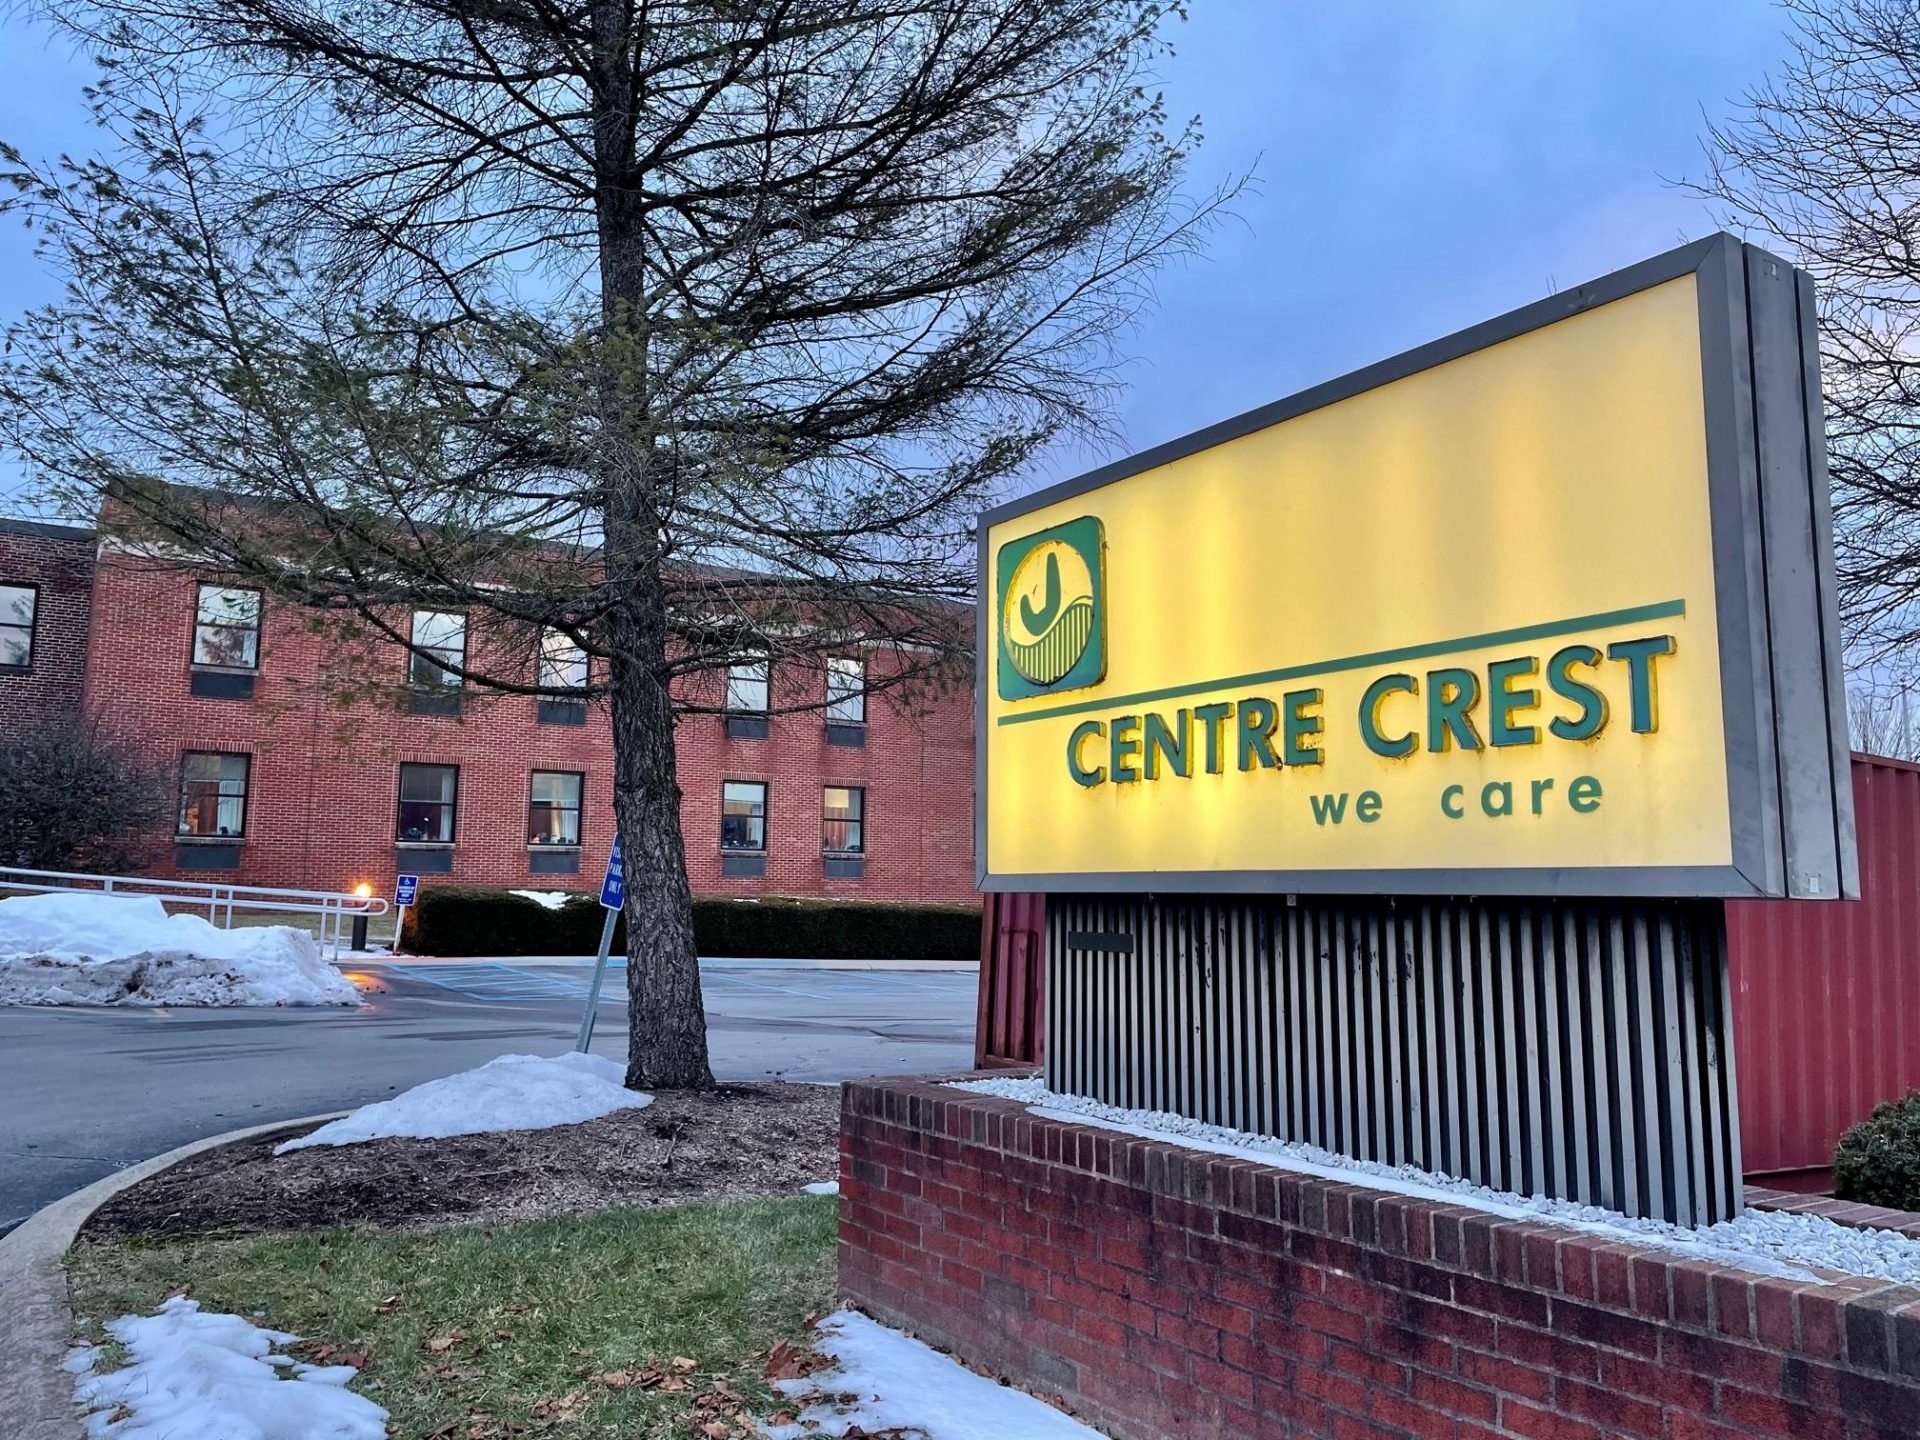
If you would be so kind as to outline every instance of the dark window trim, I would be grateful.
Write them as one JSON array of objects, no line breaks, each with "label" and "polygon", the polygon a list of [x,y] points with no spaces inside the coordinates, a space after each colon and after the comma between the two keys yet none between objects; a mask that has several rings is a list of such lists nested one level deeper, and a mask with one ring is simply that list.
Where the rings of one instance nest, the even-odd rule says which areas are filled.
[{"label": "dark window trim", "polygon": [[[395,789],[396,802],[394,826],[395,845],[400,846],[416,846],[426,848],[448,848],[457,843],[460,794],[461,790],[461,766],[457,763],[425,762],[397,762]],[[410,840],[400,834],[401,806],[405,803],[403,795],[404,773],[407,768],[451,769],[454,775],[452,800],[445,802],[410,802],[417,804],[444,804],[450,809],[449,839]]]},{"label": "dark window trim", "polygon": [[[583,703],[592,685],[592,655],[557,626],[542,626],[536,641],[535,654],[535,685],[541,699]],[[545,641],[549,634],[562,636],[579,653],[585,676],[579,685],[547,684],[543,673],[547,661]]]},{"label": "dark window trim", "polygon": [[[582,848],[584,840],[584,814],[587,788],[586,784],[587,772],[582,770],[558,769],[547,767],[530,767],[527,797],[527,845],[530,850],[545,852]],[[576,839],[570,842],[536,842],[532,834],[534,811],[536,803],[533,797],[533,778],[542,774],[573,776],[579,783],[577,800],[571,811],[574,815]],[[548,809],[566,809],[549,805]]]},{"label": "dark window trim", "polygon": [[[466,688],[465,674],[457,674],[439,681],[424,681],[414,674],[415,665],[432,656],[437,663],[450,654],[457,656],[452,668],[465,672],[470,646],[471,616],[466,610],[450,611],[414,606],[409,612],[409,643],[407,647],[407,683],[409,688],[430,693],[443,693],[460,691]],[[456,617],[461,621],[460,644],[457,651],[448,646],[421,646],[415,640],[418,618],[422,615],[430,615]],[[439,667],[444,674],[450,668],[442,662]]]},{"label": "dark window trim", "polygon": [[[21,673],[32,669],[37,652],[37,634],[42,588],[40,583],[35,581],[0,580],[0,588],[26,590],[33,594],[33,605],[32,618],[25,628],[27,632],[27,658],[23,664],[0,664],[0,673]],[[11,622],[0,622],[0,630],[16,630],[23,628]]]},{"label": "dark window trim", "polygon": [[[771,786],[768,780],[744,778],[729,779],[723,777],[720,790],[720,850],[723,855],[765,855],[769,850],[771,810]],[[761,843],[757,846],[730,846],[725,843],[727,789],[729,785],[757,785],[761,791]]]},{"label": "dark window trim", "polygon": [[[255,674],[259,672],[264,635],[264,591],[256,586],[230,585],[195,579],[193,621],[189,636],[189,667],[193,670],[211,673]],[[198,658],[198,645],[201,629],[251,629],[254,634],[254,663],[250,665],[230,665],[201,662]],[[207,624],[200,619],[200,592],[209,588],[220,590],[244,591],[254,595],[259,602],[253,626]]]},{"label": "dark window trim", "polygon": [[[867,819],[866,799],[868,789],[867,785],[839,784],[823,781],[822,812],[822,855],[839,856],[866,855]],[[859,813],[857,819],[850,822],[845,818],[835,819],[827,814],[824,792],[830,789],[839,789],[859,794]],[[861,843],[857,846],[849,848],[829,846],[826,842],[826,827],[833,824],[846,825],[850,823],[857,825]]]},{"label": "dark window trim", "polygon": [[725,682],[723,693],[723,713],[729,716],[764,717],[771,713],[772,676],[773,672],[772,656],[768,654],[762,655],[757,664],[762,673],[762,680],[765,699],[760,707],[735,707],[733,703],[733,671],[737,668],[748,668],[743,664],[729,664],[724,672]]},{"label": "dark window trim", "polygon": [[[252,753],[243,751],[195,749],[184,749],[181,753],[175,811],[176,824],[175,839],[184,843],[234,843],[247,838],[250,814]],[[241,815],[239,829],[231,834],[201,834],[181,829],[181,817],[185,806],[186,772],[188,760],[199,755],[240,758],[246,763],[240,792]],[[216,791],[216,814],[219,795]]]},{"label": "dark window trim", "polygon": [[[835,656],[829,658],[825,672],[825,724],[837,726],[865,726],[868,722],[867,714],[868,708],[867,664],[864,658],[856,656]],[[832,678],[834,674],[833,664],[834,660],[854,662],[858,666],[859,688],[854,694],[840,699],[857,699],[860,711],[855,719],[835,715],[833,707],[838,702],[833,695]]]}]

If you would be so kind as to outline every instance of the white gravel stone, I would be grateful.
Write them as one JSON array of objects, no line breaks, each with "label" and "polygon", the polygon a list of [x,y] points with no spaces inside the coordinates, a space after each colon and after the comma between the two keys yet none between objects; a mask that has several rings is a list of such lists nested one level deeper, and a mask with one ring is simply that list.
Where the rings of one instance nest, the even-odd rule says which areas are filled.
[{"label": "white gravel stone", "polygon": [[1592,1232],[1617,1241],[1674,1250],[1692,1259],[1805,1282],[1833,1278],[1814,1273],[1817,1269],[1920,1286],[1920,1242],[1896,1231],[1848,1227],[1819,1216],[1749,1209],[1734,1219],[1706,1227],[1690,1228],[1565,1200],[1497,1191],[1473,1182],[1420,1169],[1352,1159],[1314,1146],[1233,1130],[1165,1112],[1129,1109],[1048,1090],[1040,1079],[996,1078],[954,1083],[954,1088],[1027,1104],[1035,1114],[1117,1130],[1143,1138],[1162,1139],[1348,1183],[1362,1184],[1444,1203],[1465,1205],[1509,1218],[1546,1221]]}]

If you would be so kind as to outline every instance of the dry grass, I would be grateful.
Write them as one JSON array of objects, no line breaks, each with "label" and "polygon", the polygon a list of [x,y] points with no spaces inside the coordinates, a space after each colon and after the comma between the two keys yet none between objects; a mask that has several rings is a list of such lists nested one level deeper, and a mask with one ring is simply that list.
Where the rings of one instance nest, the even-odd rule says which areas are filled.
[{"label": "dry grass", "polygon": [[92,1336],[103,1318],[150,1310],[179,1286],[209,1309],[235,1312],[367,1358],[354,1387],[391,1411],[394,1437],[478,1440],[525,1434],[660,1440],[753,1434],[738,1413],[768,1414],[776,1404],[757,1359],[779,1341],[800,1342],[806,1317],[831,1302],[836,1203],[810,1198],[607,1212],[584,1218],[410,1232],[344,1229],[223,1240],[81,1245],[68,1259],[75,1309]]}]

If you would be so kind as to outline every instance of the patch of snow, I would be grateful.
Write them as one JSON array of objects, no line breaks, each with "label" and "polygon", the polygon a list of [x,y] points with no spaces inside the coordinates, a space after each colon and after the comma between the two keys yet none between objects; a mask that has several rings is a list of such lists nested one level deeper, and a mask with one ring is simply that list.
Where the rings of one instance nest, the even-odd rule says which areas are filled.
[{"label": "patch of snow", "polygon": [[361,999],[353,983],[323,959],[315,938],[304,930],[284,925],[222,929],[193,914],[168,914],[159,898],[65,891],[0,899],[0,1003],[43,1005],[157,1006],[259,1006],[358,1005]]},{"label": "patch of snow", "polygon": [[804,1193],[811,1195],[824,1196],[837,1196],[840,1192],[838,1180],[832,1181],[809,1183],[803,1187]]},{"label": "patch of snow", "polygon": [[1134,1110],[1050,1091],[1035,1078],[995,1078],[954,1083],[954,1088],[1021,1102],[1042,1118],[1095,1126],[1147,1139],[1164,1140],[1347,1183],[1362,1184],[1440,1203],[1465,1205],[1510,1219],[1550,1222],[1593,1233],[1618,1242],[1674,1250],[1691,1259],[1797,1281],[1818,1281],[1814,1268],[1920,1285],[1920,1242],[1895,1231],[1848,1228],[1824,1217],[1749,1209],[1736,1218],[1705,1227],[1690,1228],[1566,1200],[1497,1191],[1470,1181],[1402,1165],[1356,1160],[1314,1146],[1233,1130],[1165,1112]]},{"label": "patch of snow", "polygon": [[516,889],[509,892],[514,895],[529,899],[548,909],[555,910],[560,909],[571,896],[573,892],[563,891],[548,891],[524,889]]},{"label": "patch of snow", "polygon": [[[800,1379],[775,1382],[781,1394],[807,1402],[794,1424],[763,1426],[769,1440],[797,1440],[803,1436],[842,1437],[857,1426],[865,1433],[887,1433],[899,1429],[933,1440],[1098,1440],[1098,1433],[1024,1391],[989,1380],[918,1341],[854,1311],[841,1311],[823,1321],[818,1329],[821,1350],[837,1362],[834,1367]],[[837,1402],[843,1394],[855,1397],[849,1406]]]},{"label": "patch of snow", "polygon": [[83,1344],[76,1344],[70,1348],[62,1361],[62,1367],[65,1372],[71,1374],[84,1374],[92,1370],[103,1347]]},{"label": "patch of snow", "polygon": [[275,1346],[295,1342],[297,1336],[257,1327],[240,1315],[201,1312],[196,1301],[174,1296],[152,1316],[123,1316],[105,1328],[126,1347],[129,1359],[123,1368],[102,1374],[82,1374],[75,1386],[75,1399],[88,1410],[87,1427],[91,1440],[182,1440],[188,1436],[217,1440],[385,1440],[387,1411],[365,1397],[342,1388],[356,1372],[350,1367],[313,1367],[273,1352]]},{"label": "patch of snow", "polygon": [[275,1148],[275,1155],[317,1145],[342,1145],[392,1136],[427,1138],[543,1128],[587,1121],[619,1110],[648,1107],[653,1097],[624,1088],[624,1068],[604,1057],[569,1052],[557,1056],[503,1055],[477,1068],[423,1083],[384,1101],[376,1102]]}]

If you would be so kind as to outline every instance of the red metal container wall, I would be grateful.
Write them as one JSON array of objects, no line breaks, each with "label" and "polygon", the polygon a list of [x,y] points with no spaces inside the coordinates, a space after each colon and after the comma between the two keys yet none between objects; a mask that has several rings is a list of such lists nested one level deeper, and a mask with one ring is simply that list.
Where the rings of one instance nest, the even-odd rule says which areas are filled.
[{"label": "red metal container wall", "polygon": [[1040,1061],[1043,1032],[1044,895],[991,893],[984,895],[979,1003],[976,1033],[976,1066],[1032,1066]]},{"label": "red metal container wall", "polygon": [[1749,1175],[1826,1169],[1840,1134],[1879,1104],[1920,1087],[1920,766],[1855,754],[1852,769],[1863,897],[1859,902],[1755,901],[1729,903],[1727,908],[1743,1162]]}]

